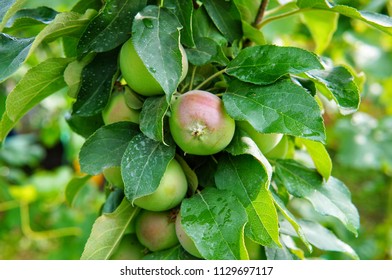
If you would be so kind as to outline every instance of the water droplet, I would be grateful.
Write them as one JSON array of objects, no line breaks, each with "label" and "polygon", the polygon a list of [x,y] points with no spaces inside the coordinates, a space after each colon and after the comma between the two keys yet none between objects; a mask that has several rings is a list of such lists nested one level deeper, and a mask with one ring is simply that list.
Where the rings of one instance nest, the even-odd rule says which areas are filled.
[{"label": "water droplet", "polygon": [[149,71],[152,73],[156,73],[156,69],[152,67],[149,67]]},{"label": "water droplet", "polygon": [[143,18],[142,21],[145,26],[145,27],[150,28],[150,29],[154,27],[153,22],[151,19],[147,18]]}]

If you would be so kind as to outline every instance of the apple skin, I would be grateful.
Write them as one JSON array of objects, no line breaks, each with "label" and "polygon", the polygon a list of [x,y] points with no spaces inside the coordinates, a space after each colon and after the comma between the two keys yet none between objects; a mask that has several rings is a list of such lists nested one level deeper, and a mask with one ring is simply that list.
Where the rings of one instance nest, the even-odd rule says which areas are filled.
[{"label": "apple skin", "polygon": [[[158,82],[152,75],[147,68],[137,53],[132,42],[132,39],[127,40],[121,48],[120,53],[120,68],[124,79],[127,83],[129,87],[141,95],[146,96],[162,95],[164,92],[161,86]],[[188,70],[188,62],[186,54],[184,48],[180,44],[180,49],[182,56],[182,72],[180,82],[186,77]]]},{"label": "apple skin", "polygon": [[175,228],[175,222],[172,217],[172,212],[170,211],[157,212],[145,210],[142,210],[138,215],[136,219],[135,225],[136,229],[136,235],[140,243],[148,249],[153,252],[171,248],[179,243],[176,233]]},{"label": "apple skin", "polygon": [[228,115],[220,98],[210,92],[199,90],[193,90],[176,97],[172,103],[171,114],[169,121],[170,131],[176,144],[186,153],[196,155],[211,155],[222,151],[231,141],[233,137],[235,129],[235,121]]},{"label": "apple skin", "polygon": [[179,212],[176,218],[175,225],[176,234],[181,245],[188,253],[198,258],[203,258],[200,253],[196,247],[194,242],[193,241],[184,230],[182,225],[181,222],[181,217],[180,212]]},{"label": "apple skin", "polygon": [[128,121],[139,124],[140,120],[140,112],[136,110],[129,108],[126,103],[124,94],[119,93],[112,96],[102,113],[103,119],[106,125],[117,122],[122,121]]},{"label": "apple skin", "polygon": [[188,186],[187,180],[184,172],[181,166],[176,159],[172,159],[169,163],[157,189],[152,193],[148,195],[135,199],[133,203],[138,207],[152,211],[163,211],[171,209],[178,205],[184,198],[186,194]]},{"label": "apple skin", "polygon": [[283,134],[272,133],[270,134],[261,133],[257,131],[246,121],[238,121],[237,123],[238,127],[245,131],[252,139],[256,144],[259,148],[262,153],[265,154],[272,150],[275,146],[279,143],[283,136]]},{"label": "apple skin", "polygon": [[272,159],[285,159],[289,152],[289,141],[287,136],[284,136],[281,140],[272,150],[265,154],[266,157]]},{"label": "apple skin", "polygon": [[117,249],[114,254],[109,258],[112,260],[141,260],[144,256],[144,249],[145,247],[141,244],[140,243],[135,234],[128,234],[124,235],[119,244]]},{"label": "apple skin", "polygon": [[124,188],[124,183],[122,179],[121,172],[121,167],[119,166],[111,166],[113,167],[108,167],[103,170],[103,174],[105,178],[110,184],[119,188]]}]

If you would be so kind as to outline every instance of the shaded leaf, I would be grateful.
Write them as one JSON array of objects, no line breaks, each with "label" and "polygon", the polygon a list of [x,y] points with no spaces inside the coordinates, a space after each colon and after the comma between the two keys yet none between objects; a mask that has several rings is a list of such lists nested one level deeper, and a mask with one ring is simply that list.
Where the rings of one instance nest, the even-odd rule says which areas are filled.
[{"label": "shaded leaf", "polygon": [[181,245],[178,245],[166,250],[159,251],[151,253],[147,255],[142,259],[144,260],[193,260],[197,259],[188,253],[183,249]]},{"label": "shaded leaf", "polygon": [[181,30],[181,43],[188,47],[194,47],[195,45],[193,34],[192,22],[193,20],[193,4],[192,0],[166,0],[164,3],[165,7],[169,8],[177,17],[183,27]]},{"label": "shaded leaf", "polygon": [[165,116],[168,110],[169,106],[170,105],[166,102],[166,98],[164,97],[152,97],[148,98],[144,101],[140,116],[140,130],[148,137],[156,141],[164,142],[164,130]]},{"label": "shaded leaf", "polygon": [[93,226],[89,239],[88,239],[81,257],[81,260],[108,260],[114,252],[120,242],[122,237],[132,221],[136,216],[140,208],[135,208],[124,198],[119,207],[113,213],[104,214],[97,218]]},{"label": "shaded leaf", "polygon": [[247,221],[247,217],[245,209],[235,196],[229,191],[224,191],[213,188],[207,188],[200,192],[189,198],[183,200],[181,207],[181,222],[185,231],[195,243],[198,250],[203,257],[210,260],[217,260],[215,259],[225,260],[242,259],[241,251],[244,249],[243,233],[244,227]]},{"label": "shaded leaf", "polygon": [[237,78],[242,81],[262,85],[270,84],[276,81],[283,76],[287,74],[297,74],[316,69],[324,69],[317,56],[312,53],[300,48],[292,47],[283,47],[272,45],[264,45],[245,48],[227,65],[226,73]]},{"label": "shaded leaf", "polygon": [[25,3],[26,0],[2,0],[0,3],[0,32],[1,32],[8,21]]},{"label": "shaded leaf", "polygon": [[116,49],[111,51],[103,53],[98,53],[93,59],[82,71],[80,89],[76,101],[73,105],[73,114],[81,116],[93,116],[102,111],[105,107],[109,99],[118,71],[117,57],[119,49]]},{"label": "shaded leaf", "polygon": [[217,0],[202,0],[203,4],[205,7],[207,12],[214,23],[223,35],[227,38],[229,42],[233,42],[234,40],[238,40],[242,38],[242,29],[241,16],[234,2],[235,1]]},{"label": "shaded leaf", "polygon": [[79,160],[82,172],[92,175],[102,173],[105,168],[116,166],[120,166],[123,155],[131,139],[139,133],[138,127],[136,124],[129,122],[117,122],[100,128],[86,140],[82,147],[79,154]]},{"label": "shaded leaf", "polygon": [[323,122],[320,109],[316,101],[301,87],[287,80],[283,80],[267,86],[259,86],[238,81],[234,81],[229,84],[228,92],[223,95],[223,99],[224,105],[229,115],[236,120],[247,121],[258,131],[264,133],[282,133],[305,138],[316,141],[325,142],[325,135]]},{"label": "shaded leaf", "polygon": [[16,71],[22,64],[24,62],[30,48],[34,39],[32,38],[18,38],[12,37],[8,35],[0,33],[0,62],[1,60],[0,69],[0,82],[4,80]]},{"label": "shaded leaf", "polygon": [[190,63],[194,65],[199,66],[215,62],[221,65],[226,65],[229,61],[223,52],[221,46],[219,46],[217,42],[212,39],[205,37],[199,37],[194,40],[196,44],[195,48],[186,49],[187,57]]}]

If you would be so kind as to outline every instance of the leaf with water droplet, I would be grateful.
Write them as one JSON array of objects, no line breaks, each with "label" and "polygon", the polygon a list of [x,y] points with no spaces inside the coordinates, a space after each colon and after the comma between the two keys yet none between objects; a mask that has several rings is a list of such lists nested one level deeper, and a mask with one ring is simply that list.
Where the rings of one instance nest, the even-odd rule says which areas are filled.
[{"label": "leaf with water droplet", "polygon": [[181,208],[181,222],[185,231],[195,243],[198,250],[203,257],[210,260],[233,260],[246,259],[247,256],[243,254],[244,250],[244,227],[248,219],[245,209],[238,199],[232,192],[220,190],[213,188],[207,188],[202,191],[197,193],[190,198],[182,201]]},{"label": "leaf with water droplet", "polygon": [[243,121],[247,121],[258,131],[264,133],[281,133],[300,137],[325,143],[325,134],[323,121],[320,109],[314,98],[310,95],[301,87],[293,83],[289,80],[282,80],[270,85],[262,86],[246,83],[234,79],[229,85],[228,92],[223,95],[223,99],[224,105],[229,115],[236,120]]},{"label": "leaf with water droplet", "polygon": [[166,145],[161,142],[154,141],[141,133],[132,138],[126,149],[121,162],[121,171],[125,187],[124,188],[125,194],[128,200],[132,202],[137,198],[150,194],[156,190],[160,182],[169,162],[174,158],[175,152],[175,145]]},{"label": "leaf with water droplet", "polygon": [[116,49],[109,52],[97,54],[91,62],[84,68],[82,72],[80,89],[78,93],[76,102],[73,105],[73,114],[81,116],[92,116],[102,111],[105,107],[109,99],[112,89],[114,81],[117,76],[118,69],[117,60],[112,58],[117,56],[119,50]]},{"label": "leaf with water droplet", "polygon": [[360,97],[358,88],[355,82],[354,76],[343,66],[337,66],[331,67],[325,70],[315,70],[309,71],[305,74],[318,84],[320,91],[329,98],[333,98],[337,103],[342,110],[341,112],[345,114],[352,113],[358,109],[360,101]]},{"label": "leaf with water droplet", "polygon": [[79,54],[90,52],[103,52],[111,50],[117,47],[126,41],[130,36],[132,25],[132,20],[139,10],[140,10],[146,5],[147,1],[145,0],[108,0],[103,8],[99,13],[89,24],[81,37],[77,47]]},{"label": "leaf with water droplet", "polygon": [[179,41],[181,25],[175,15],[168,9],[155,6],[147,6],[135,16],[132,28],[132,41],[139,56],[149,71],[162,87],[166,95],[167,102],[170,103],[171,97],[176,90],[179,83],[182,72],[182,56],[179,47]]},{"label": "leaf with water droplet", "polygon": [[140,132],[136,124],[129,122],[117,122],[100,128],[88,138],[81,148],[79,155],[79,160],[81,167],[81,171],[91,175],[95,175],[103,172],[105,168],[121,165],[121,160],[130,140]]}]

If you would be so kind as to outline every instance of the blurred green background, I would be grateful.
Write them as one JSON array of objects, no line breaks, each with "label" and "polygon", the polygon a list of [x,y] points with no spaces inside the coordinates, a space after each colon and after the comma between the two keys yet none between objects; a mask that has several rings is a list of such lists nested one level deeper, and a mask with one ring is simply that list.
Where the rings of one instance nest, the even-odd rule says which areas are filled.
[{"label": "blurred green background", "polygon": [[[66,121],[73,100],[63,91],[51,96],[25,116],[5,141],[0,151],[0,259],[79,259],[94,221],[97,217],[104,199],[104,179],[100,176],[91,178],[71,206],[65,201],[65,188],[74,176],[82,176],[78,168],[77,154],[85,139],[70,130]],[[355,114],[343,115],[332,101],[320,100],[326,109],[324,115],[328,138],[327,147],[334,164],[333,175],[346,183],[352,193],[352,199],[360,214],[361,226],[358,238],[349,232],[336,220],[315,215],[308,205],[298,205],[296,214],[305,218],[310,217],[324,224],[357,252],[361,259],[392,259],[392,41],[391,36],[378,31],[364,23],[340,16],[338,27],[330,44],[323,54],[338,64],[349,66],[356,75],[361,91],[361,107]],[[273,44],[296,46],[314,50],[315,45],[310,32],[299,14],[269,24],[263,30],[266,39]],[[0,85],[0,114],[4,111],[5,97],[29,67],[49,52],[62,52],[55,44],[41,49],[27,64],[9,79]],[[340,3],[348,2],[357,8],[392,15],[392,3],[386,0],[371,1],[336,1]],[[50,1],[28,0],[25,8],[49,6],[59,12],[69,10],[78,1]],[[346,255],[330,252],[316,251],[310,256],[325,259],[345,259]],[[276,1],[271,1],[271,5],[277,5]]]}]

